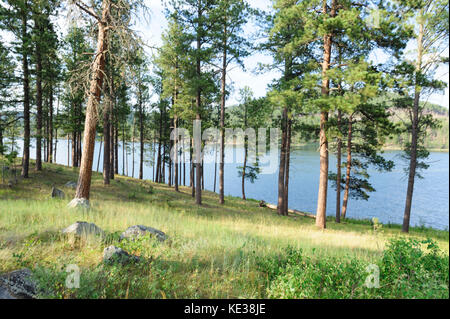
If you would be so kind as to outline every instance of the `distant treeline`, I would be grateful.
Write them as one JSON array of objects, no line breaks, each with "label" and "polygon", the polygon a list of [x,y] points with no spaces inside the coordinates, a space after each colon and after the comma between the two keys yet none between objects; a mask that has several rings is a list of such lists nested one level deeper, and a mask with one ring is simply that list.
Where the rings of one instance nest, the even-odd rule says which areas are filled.
[{"label": "distant treeline", "polygon": [[[422,102],[421,104],[425,111],[424,114],[428,113],[441,122],[439,128],[430,129],[425,139],[425,147],[430,150],[436,150],[449,151],[449,110],[441,105]],[[406,141],[408,140],[408,136],[407,132],[402,134],[393,134],[386,140],[385,149],[403,149]],[[313,134],[305,134],[305,132],[296,132],[294,139],[295,144],[308,144],[317,143],[317,137]],[[408,115],[404,109],[399,109],[393,106],[390,109],[392,115],[391,119],[395,124],[400,125],[405,120]],[[310,116],[306,116],[302,121],[306,124],[312,125],[315,124],[318,126],[320,122],[320,114]]]}]

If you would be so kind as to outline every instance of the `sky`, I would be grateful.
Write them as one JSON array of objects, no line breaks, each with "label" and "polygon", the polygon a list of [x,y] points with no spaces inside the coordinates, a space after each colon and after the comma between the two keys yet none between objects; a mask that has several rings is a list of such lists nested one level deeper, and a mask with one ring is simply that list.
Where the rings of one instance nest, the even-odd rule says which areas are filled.
[{"label": "sky", "polygon": [[[232,83],[233,89],[226,105],[232,105],[236,104],[239,98],[239,89],[247,86],[251,88],[255,97],[261,97],[266,95],[268,85],[280,75],[275,72],[267,72],[262,74],[253,72],[259,63],[270,63],[272,60],[270,56],[258,53],[249,57],[244,60],[246,68],[245,71],[237,67],[230,71],[227,81]],[[164,8],[161,0],[148,0],[148,6],[150,10],[150,17],[149,21],[142,21],[136,26],[142,37],[149,45],[156,47],[161,46],[161,35],[167,25],[166,19],[164,15]],[[426,99],[427,101],[441,105],[449,109],[449,85],[442,94],[434,94]],[[255,0],[250,2],[252,6],[259,9],[266,10],[271,7],[272,0]],[[437,71],[436,78],[444,81],[448,83],[449,71],[447,66],[442,66]],[[383,53],[373,53],[371,59],[377,62],[382,62],[385,57]],[[250,32],[256,29],[255,25],[251,24],[245,27]],[[405,51],[412,51],[414,47],[413,43],[410,43]],[[148,53],[152,53],[152,49],[147,49]],[[448,56],[448,48],[446,53]]]},{"label": "sky", "polygon": [[[246,71],[238,67],[233,67],[228,73],[227,81],[232,87],[231,94],[227,101],[227,105],[233,105],[238,103],[239,97],[239,89],[246,86],[250,87],[253,93],[254,97],[261,97],[266,95],[267,87],[272,81],[280,76],[277,72],[273,71],[262,73],[263,74],[254,72],[259,63],[269,63],[272,61],[271,57],[262,53],[255,53],[244,60]],[[147,53],[151,55],[155,51],[150,47],[158,47],[162,45],[161,36],[167,25],[167,21],[164,14],[164,8],[161,0],[146,0],[146,4],[149,9],[149,17],[140,19],[136,24],[134,28],[148,45],[146,49]],[[449,74],[448,65],[439,67],[436,74],[436,78],[447,82],[447,87],[443,94],[434,94],[426,98],[427,101],[441,105],[449,109],[449,91],[448,82]],[[254,0],[249,2],[255,8],[266,10],[271,7],[272,0]],[[62,32],[67,29],[69,19],[62,12],[58,19],[58,24]],[[378,52],[374,52],[370,58],[377,63],[382,62],[386,57],[384,53]],[[256,30],[256,26],[252,22],[245,27],[246,32],[252,33]],[[406,51],[410,51],[414,50],[414,45],[412,41],[407,47]],[[446,53],[448,57],[448,48]]]},{"label": "sky", "polygon": [[[246,86],[251,87],[254,97],[262,97],[266,95],[267,91],[267,85],[280,76],[275,71],[258,74],[255,71],[259,63],[269,63],[273,60],[270,56],[260,53],[256,53],[244,60],[246,71],[242,70],[240,67],[232,66],[228,72],[227,84],[231,84],[232,90],[230,96],[227,101],[227,105],[233,105],[238,103],[239,97],[239,89]],[[164,7],[161,0],[152,0],[146,5],[149,7],[150,15],[149,21],[142,20],[136,27],[143,39],[148,43],[150,47],[158,47],[162,45],[161,36],[167,26],[167,21],[164,14]],[[252,7],[267,11],[271,4],[271,0],[258,0],[256,1],[250,1]],[[254,24],[250,24],[245,27],[246,32],[252,33],[256,28]],[[147,52],[150,54],[154,53],[154,49],[147,48]]]}]

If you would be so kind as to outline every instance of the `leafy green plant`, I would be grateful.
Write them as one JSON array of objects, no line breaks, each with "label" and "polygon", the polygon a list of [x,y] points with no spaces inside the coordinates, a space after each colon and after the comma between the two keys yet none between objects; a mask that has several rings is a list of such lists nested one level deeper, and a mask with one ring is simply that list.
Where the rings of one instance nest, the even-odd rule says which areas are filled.
[{"label": "leafy green plant", "polygon": [[442,253],[436,243],[430,239],[422,241],[411,239],[395,239],[390,241],[380,261],[375,266],[379,268],[379,287],[373,288],[366,287],[365,283],[368,276],[368,265],[354,258],[337,258],[333,257],[313,258],[303,256],[302,251],[289,248],[284,256],[274,256],[265,260],[259,260],[257,264],[260,270],[267,274],[267,295],[271,298],[408,298],[449,298],[449,262],[448,257]]}]

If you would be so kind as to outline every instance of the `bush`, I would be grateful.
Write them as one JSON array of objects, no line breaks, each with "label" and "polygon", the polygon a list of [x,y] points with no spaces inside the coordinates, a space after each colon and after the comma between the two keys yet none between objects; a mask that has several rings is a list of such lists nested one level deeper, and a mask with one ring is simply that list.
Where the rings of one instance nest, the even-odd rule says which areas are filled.
[{"label": "bush", "polygon": [[380,265],[381,277],[381,285],[380,296],[386,298],[449,298],[449,257],[444,255],[434,241],[430,239],[422,241],[411,239],[407,240],[401,239],[397,240],[392,240],[385,251]]},{"label": "bush", "polygon": [[379,288],[368,288],[365,284],[370,272],[369,264],[350,257],[328,257],[312,259],[302,255],[302,251],[289,248],[285,255],[272,257],[257,262],[259,269],[267,275],[267,297],[272,298],[322,298],[326,299],[345,298],[448,298],[449,284],[449,264],[448,257],[443,254],[432,240],[421,241],[398,239],[390,242],[381,259],[376,265],[380,269]]}]

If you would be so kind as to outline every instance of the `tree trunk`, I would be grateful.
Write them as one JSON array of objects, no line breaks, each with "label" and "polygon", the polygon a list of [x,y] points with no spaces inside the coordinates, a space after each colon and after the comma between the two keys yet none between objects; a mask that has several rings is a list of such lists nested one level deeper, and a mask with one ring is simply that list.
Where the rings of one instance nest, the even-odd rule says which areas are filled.
[{"label": "tree trunk", "polygon": [[183,151],[182,155],[183,157],[183,186],[186,186],[186,163],[185,158],[184,141],[184,137],[182,141]]},{"label": "tree trunk", "polygon": [[48,129],[49,135],[48,146],[48,159],[49,163],[53,163],[53,88],[52,83],[49,83],[50,87],[49,98],[49,108]]},{"label": "tree trunk", "polygon": [[[178,132],[175,137],[174,144],[174,164],[175,168],[174,173],[174,182],[175,191],[178,192],[179,192],[179,180],[178,182],[179,175],[178,160],[179,162],[178,155]],[[176,132],[177,130],[177,122],[178,120],[176,115],[174,118],[174,128]]]},{"label": "tree trunk", "polygon": [[338,131],[337,146],[337,161],[336,190],[336,218],[335,216],[336,223],[340,223],[340,219],[341,213],[340,209],[341,193],[341,160],[342,140],[340,135],[341,133],[341,125],[342,115],[340,110],[338,110],[337,127]]},{"label": "tree trunk", "polygon": [[92,68],[93,75],[91,79],[88,101],[86,111],[86,116],[84,133],[83,154],[77,188],[75,198],[73,205],[77,205],[76,199],[82,199],[89,200],[91,183],[93,157],[95,145],[96,126],[97,114],[97,107],[100,101],[101,95],[101,91],[105,68],[105,56],[107,48],[106,35],[107,37],[107,22],[109,18],[110,8],[110,1],[104,0],[102,6],[102,21],[99,21],[98,26],[97,53]]},{"label": "tree trunk", "polygon": [[125,138],[125,127],[123,122],[122,127],[122,176],[125,176],[125,155],[126,151]]},{"label": "tree trunk", "polygon": [[119,133],[118,125],[119,125],[117,117],[116,116],[115,123],[115,131],[114,135],[115,139],[115,143],[114,162],[114,168],[115,174],[119,174]]},{"label": "tree trunk", "polygon": [[77,161],[79,167],[81,162],[82,156],[82,145],[81,132],[78,132],[77,141]]},{"label": "tree trunk", "polygon": [[[320,170],[319,183],[318,198],[316,216],[316,226],[322,229],[326,229],[326,217],[327,199],[328,177],[329,159],[327,134],[328,110],[321,110],[320,131]],[[322,86],[321,90],[322,96],[327,97],[329,94],[329,86],[330,82],[326,73],[330,69],[332,42],[332,34],[325,34],[324,36],[322,72]],[[336,15],[336,0],[332,1],[330,16],[333,17]],[[327,1],[323,0],[323,7],[322,11],[323,15],[327,15]]]},{"label": "tree trunk", "polygon": [[68,133],[67,136],[67,166],[70,167],[70,137]]},{"label": "tree trunk", "polygon": [[77,160],[77,144],[76,139],[77,141],[77,135],[75,131],[73,132],[72,133],[72,167],[78,167]]},{"label": "tree trunk", "polygon": [[193,137],[190,141],[190,180],[191,194],[194,199],[195,197],[195,184],[194,180],[195,176],[194,164],[193,155]]},{"label": "tree trunk", "polygon": [[135,117],[135,111],[133,114],[133,123],[132,140],[132,178],[134,178],[135,166],[135,132],[136,128]]},{"label": "tree trunk", "polygon": [[[36,118],[36,170],[41,172],[42,168],[42,64],[40,43],[39,38],[36,42],[35,54],[36,64],[36,107],[37,109]],[[34,22],[36,28],[39,28],[40,23],[36,18]]]},{"label": "tree trunk", "polygon": [[217,143],[215,146],[214,152],[215,156],[214,163],[214,182],[213,191],[216,192],[217,176]]},{"label": "tree trunk", "polygon": [[413,114],[411,130],[411,137],[410,160],[408,179],[408,183],[402,230],[402,232],[409,233],[411,211],[413,194],[417,164],[418,138],[419,132],[419,110],[421,90],[420,84],[418,84],[419,80],[419,75],[422,69],[423,49],[424,26],[424,22],[422,21],[419,26],[418,43],[418,55],[417,59],[415,81],[416,79],[413,109]]},{"label": "tree trunk", "polygon": [[103,134],[104,138],[103,167],[103,185],[110,185],[110,173],[111,175],[110,168],[111,170],[110,151],[111,144],[110,137],[110,130],[111,132],[110,123],[110,102],[111,104],[110,98],[105,104],[105,109],[103,113]]},{"label": "tree trunk", "polygon": [[284,215],[284,211],[285,185],[285,177],[286,157],[286,153],[287,131],[287,113],[288,111],[286,106],[283,110],[282,121],[281,125],[282,129],[282,135],[280,155],[279,173],[278,180],[278,200],[277,211],[279,215]]},{"label": "tree trunk", "polygon": [[224,178],[225,144],[225,114],[226,92],[226,84],[227,62],[227,26],[228,25],[224,24],[223,48],[224,48],[223,54],[222,67],[221,92],[221,98],[220,121],[220,151],[219,174],[219,200],[220,204],[224,205]]},{"label": "tree trunk", "polygon": [[23,77],[23,90],[24,98],[23,102],[24,110],[24,145],[22,163],[22,169],[21,174],[23,178],[28,178],[29,174],[30,145],[30,113],[29,80],[28,57],[27,52],[28,48],[26,43],[27,43],[28,34],[27,33],[27,1],[25,1],[25,8],[22,8],[22,23],[21,28],[22,34],[22,55]]},{"label": "tree trunk", "polygon": [[[58,127],[56,124],[54,130],[55,132],[54,141],[54,153],[53,158],[56,164],[57,160],[57,154],[58,136]],[[60,97],[58,96],[57,104],[56,109],[56,119],[58,119],[59,111],[59,102]]]},{"label": "tree trunk", "polygon": [[3,140],[3,129],[0,125],[0,155],[4,155],[4,151],[3,148],[4,147]]},{"label": "tree trunk", "polygon": [[158,140],[157,164],[156,167],[156,182],[159,183],[161,182],[161,146],[162,124],[162,119],[161,121],[162,113],[160,116],[159,139]]},{"label": "tree trunk", "polygon": [[[246,171],[248,152],[248,139],[247,135],[245,135],[244,142],[244,163],[242,173],[242,194],[243,200],[246,200],[245,191],[245,183]],[[244,104],[244,129],[247,128],[248,125],[247,120],[247,106],[248,105]]]},{"label": "tree trunk", "polygon": [[284,199],[283,212],[285,216],[288,216],[288,203],[289,195],[288,197],[289,189],[289,185],[290,163],[290,150],[291,146],[292,130],[292,120],[288,119],[287,135],[286,156],[285,180],[284,191],[285,198]]},{"label": "tree trunk", "polygon": [[353,115],[349,115],[348,131],[347,152],[346,174],[346,180],[344,192],[343,203],[341,215],[342,219],[345,219],[347,211],[349,194],[351,168],[352,156],[352,133]]},{"label": "tree trunk", "polygon": [[99,172],[99,166],[102,149],[103,143],[103,136],[101,136],[101,140],[100,142],[98,156],[97,163],[97,167],[96,171]]},{"label": "tree trunk", "polygon": [[114,161],[115,155],[115,138],[114,134],[115,130],[114,129],[113,115],[114,107],[113,100],[111,97],[110,104],[109,114],[110,140],[110,155],[109,159],[110,163],[109,165],[110,175],[110,180],[113,180],[115,176],[115,165]]}]

